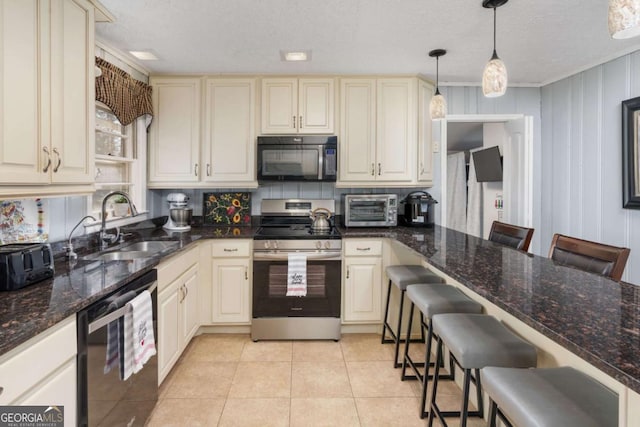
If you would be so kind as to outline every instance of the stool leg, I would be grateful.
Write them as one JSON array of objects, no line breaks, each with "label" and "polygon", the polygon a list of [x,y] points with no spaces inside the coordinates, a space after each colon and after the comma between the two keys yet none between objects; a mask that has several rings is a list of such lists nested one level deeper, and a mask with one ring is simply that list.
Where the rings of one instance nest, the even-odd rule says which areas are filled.
[{"label": "stool leg", "polygon": [[483,418],[484,416],[484,408],[482,390],[481,382],[480,377],[480,369],[475,369],[475,381],[477,397],[478,410],[476,412],[478,417]]},{"label": "stool leg", "polygon": [[[401,379],[403,381],[407,378],[406,375],[407,360],[409,357],[409,348],[411,340],[407,339],[405,342],[404,350],[404,354],[402,362],[402,366]],[[410,308],[410,316],[408,322],[408,334],[410,333],[412,326],[412,322],[415,305],[412,300]],[[420,379],[418,372],[414,372],[416,373],[415,377]]]},{"label": "stool leg", "polygon": [[[434,415],[437,413],[440,421],[445,425],[444,419],[441,418],[436,403],[436,397],[438,381],[438,377],[440,368],[440,364],[436,363],[432,384],[431,393],[430,406],[428,416],[428,427],[432,427],[433,425]],[[436,361],[439,360],[442,355],[442,339],[438,338],[436,357]]]},{"label": "stool leg", "polygon": [[[397,325],[396,334],[395,348],[394,357],[394,368],[400,367],[401,365],[398,361],[399,349],[401,338],[401,329],[403,313],[403,309],[405,296],[405,291],[401,289],[400,300],[400,306]],[[409,340],[410,338],[410,330],[408,330],[406,339]]]},{"label": "stool leg", "polygon": [[490,398],[489,412],[488,419],[489,423],[489,427],[496,427],[496,426],[497,404],[491,399]]},{"label": "stool leg", "polygon": [[385,313],[383,324],[382,334],[382,338],[381,342],[382,344],[394,342],[395,341],[391,340],[385,339],[386,331],[387,327],[390,331],[391,329],[388,324],[388,316],[390,301],[390,296],[391,292],[392,282],[393,281],[389,280],[388,285],[388,289],[386,302]]},{"label": "stool leg", "polygon": [[[429,415],[428,411],[426,411],[426,404],[427,390],[429,375],[430,362],[432,346],[433,335],[432,330],[432,322],[430,318],[428,327],[425,359],[425,369],[422,386],[422,391],[420,411],[420,418],[423,419]],[[438,372],[438,368],[436,366],[436,372]]]},{"label": "stool leg", "polygon": [[460,427],[466,427],[467,422],[467,418],[469,399],[469,393],[471,377],[471,369],[464,369],[463,391],[462,402],[461,414]]}]

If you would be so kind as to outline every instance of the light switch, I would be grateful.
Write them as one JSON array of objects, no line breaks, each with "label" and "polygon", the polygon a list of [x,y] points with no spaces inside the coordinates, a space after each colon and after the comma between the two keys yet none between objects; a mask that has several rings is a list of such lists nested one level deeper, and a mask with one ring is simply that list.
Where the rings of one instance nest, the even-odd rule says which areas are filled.
[{"label": "light switch", "polygon": [[432,148],[433,146],[433,153],[439,153],[440,149],[440,145],[438,141],[433,141]]}]

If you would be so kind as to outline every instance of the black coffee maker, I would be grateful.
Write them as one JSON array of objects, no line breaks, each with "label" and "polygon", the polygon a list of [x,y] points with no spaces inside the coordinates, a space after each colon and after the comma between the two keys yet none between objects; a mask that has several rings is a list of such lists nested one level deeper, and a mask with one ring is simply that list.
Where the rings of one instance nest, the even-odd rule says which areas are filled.
[{"label": "black coffee maker", "polygon": [[429,193],[422,191],[417,191],[409,194],[402,200],[400,202],[400,207],[399,222],[404,225],[408,226],[423,227],[433,227],[434,223],[434,204],[438,203]]}]

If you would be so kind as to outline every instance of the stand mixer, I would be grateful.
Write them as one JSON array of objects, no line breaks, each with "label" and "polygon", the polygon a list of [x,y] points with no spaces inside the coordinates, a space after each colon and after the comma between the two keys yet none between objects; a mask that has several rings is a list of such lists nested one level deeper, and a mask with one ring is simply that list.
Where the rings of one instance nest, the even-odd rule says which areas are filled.
[{"label": "stand mixer", "polygon": [[192,214],[192,209],[187,207],[188,206],[189,196],[183,193],[171,193],[166,197],[169,204],[169,217],[167,223],[162,227],[168,230],[175,231],[187,231],[191,229],[190,225]]}]

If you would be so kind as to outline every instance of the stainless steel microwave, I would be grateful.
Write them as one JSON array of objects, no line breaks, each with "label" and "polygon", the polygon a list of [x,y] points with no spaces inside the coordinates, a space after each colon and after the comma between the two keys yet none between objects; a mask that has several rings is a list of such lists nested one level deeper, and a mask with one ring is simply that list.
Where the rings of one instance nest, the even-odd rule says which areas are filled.
[{"label": "stainless steel microwave", "polygon": [[337,173],[337,136],[259,136],[257,143],[257,175],[258,181],[336,181]]},{"label": "stainless steel microwave", "polygon": [[397,217],[398,199],[396,194],[371,194],[367,195],[363,194],[348,194],[343,196],[342,204],[344,213],[343,218],[344,225],[347,227],[385,227],[397,225]]}]

